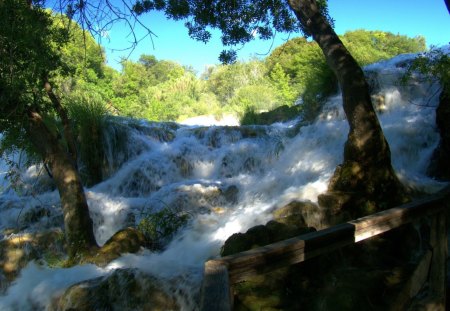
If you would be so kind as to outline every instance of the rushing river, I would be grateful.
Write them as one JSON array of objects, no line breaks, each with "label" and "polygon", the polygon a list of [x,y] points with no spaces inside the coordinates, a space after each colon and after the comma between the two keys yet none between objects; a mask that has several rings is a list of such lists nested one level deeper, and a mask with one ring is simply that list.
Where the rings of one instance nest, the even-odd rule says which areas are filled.
[{"label": "rushing river", "polygon": [[[102,269],[90,264],[69,268],[52,268],[32,262],[24,269],[14,283],[5,289],[0,301],[0,310],[20,310],[45,309],[52,298],[74,283],[110,273],[116,268],[133,267],[167,282],[185,311],[196,309],[198,291],[201,283],[203,263],[210,258],[217,256],[225,239],[235,232],[246,231],[249,227],[268,222],[274,208],[283,206],[293,200],[317,201],[317,195],[327,190],[327,183],[335,168],[343,160],[343,147],[348,131],[348,126],[343,113],[340,94],[328,99],[321,116],[315,123],[301,126],[301,120],[268,126],[200,126],[118,119],[111,120],[105,134],[105,145],[108,161],[107,170],[110,177],[103,182],[86,190],[97,241],[102,244],[117,231],[129,225],[137,225],[146,214],[170,207],[189,214],[189,220],[186,226],[176,234],[162,253],[145,250],[137,254],[126,254]],[[393,165],[400,179],[411,187],[428,192],[438,191],[443,185],[426,176],[425,171],[431,155],[440,138],[435,125],[435,108],[439,99],[435,94],[437,86],[412,82],[404,87],[396,82],[403,71],[403,65],[413,55],[401,55],[391,60],[368,66],[365,70],[374,90],[374,100],[382,127],[391,148]],[[26,191],[19,193],[11,189],[6,181],[0,181],[0,233],[7,228],[18,228],[18,233],[0,235],[0,239],[7,239],[31,231],[36,231],[62,225],[57,191],[46,191],[45,174],[36,178],[41,168],[32,167],[22,173]],[[36,207],[46,207],[52,212],[38,221],[27,224],[20,216]],[[0,163],[0,178],[7,169],[6,163]],[[0,282],[6,282],[0,273]],[[34,193],[32,185],[38,188]]]}]

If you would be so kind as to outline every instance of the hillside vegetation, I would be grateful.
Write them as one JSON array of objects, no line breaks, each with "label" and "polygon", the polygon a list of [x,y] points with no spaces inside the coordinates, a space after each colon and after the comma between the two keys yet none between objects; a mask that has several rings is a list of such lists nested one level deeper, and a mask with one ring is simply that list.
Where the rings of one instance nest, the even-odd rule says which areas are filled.
[{"label": "hillside vegetation", "polygon": [[[233,64],[210,66],[201,73],[196,72],[190,67],[183,66],[172,61],[156,59],[153,55],[142,55],[137,61],[123,60],[121,64],[122,68],[119,72],[107,66],[104,52],[89,34],[78,28],[72,31],[71,41],[63,51],[68,64],[75,64],[68,74],[61,74],[58,90],[62,97],[67,97],[66,104],[70,106],[72,102],[94,102],[105,107],[110,114],[146,119],[154,121],[181,121],[187,118],[206,114],[220,116],[224,114],[232,114],[240,118],[249,113],[252,114],[273,110],[281,106],[290,107],[301,103],[299,108],[291,109],[295,113],[300,112],[308,120],[315,117],[324,98],[337,90],[337,81],[327,65],[320,49],[317,44],[302,37],[295,38],[278,47],[265,59],[254,59],[247,61],[239,61]],[[356,30],[344,34],[341,39],[362,66],[395,56],[402,53],[414,53],[424,51],[426,47],[424,38],[420,37],[412,38],[387,32],[377,31]],[[242,121],[260,123],[268,122],[246,116]]]}]

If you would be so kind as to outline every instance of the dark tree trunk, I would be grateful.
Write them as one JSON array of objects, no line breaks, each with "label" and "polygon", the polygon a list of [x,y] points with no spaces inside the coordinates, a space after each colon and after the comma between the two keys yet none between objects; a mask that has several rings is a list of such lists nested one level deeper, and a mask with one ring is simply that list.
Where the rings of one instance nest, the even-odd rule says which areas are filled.
[{"label": "dark tree trunk", "polygon": [[403,188],[396,176],[391,164],[390,150],[381,128],[377,117],[372,105],[368,86],[363,71],[345,47],[328,22],[322,14],[314,0],[289,0],[289,4],[300,22],[322,49],[328,64],[338,79],[342,92],[344,109],[350,128],[344,151],[344,163],[337,168],[329,184],[329,191],[341,191],[357,193],[357,195],[377,203],[390,201],[388,205],[397,204],[396,199],[403,200]]},{"label": "dark tree trunk", "polygon": [[71,258],[88,253],[98,248],[93,231],[93,223],[90,217],[87,203],[80,177],[73,161],[72,157],[60,144],[57,138],[48,128],[45,124],[40,114],[34,111],[28,111],[28,125],[27,132],[34,146],[48,164],[52,173],[57,188],[59,192],[62,207],[64,216],[64,220],[66,239],[69,255]]}]

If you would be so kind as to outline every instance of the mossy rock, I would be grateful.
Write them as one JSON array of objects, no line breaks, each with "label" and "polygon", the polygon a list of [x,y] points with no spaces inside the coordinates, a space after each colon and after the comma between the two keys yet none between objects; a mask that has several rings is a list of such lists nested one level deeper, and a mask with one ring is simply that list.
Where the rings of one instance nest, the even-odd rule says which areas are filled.
[{"label": "mossy rock", "polygon": [[275,221],[291,226],[302,227],[312,226],[313,227],[317,227],[318,223],[312,219],[319,214],[319,207],[315,204],[311,202],[297,201],[293,201],[282,207],[277,209],[272,213]]},{"label": "mossy rock", "polygon": [[299,235],[313,231],[313,228],[303,227],[298,227],[271,220],[265,225],[260,225],[252,227],[245,233],[236,233],[229,237],[225,242],[221,250],[221,255],[225,256],[233,254],[269,244],[293,237]]},{"label": "mossy rock", "polygon": [[3,239],[0,243],[0,269],[2,270],[5,282],[11,282],[17,277],[20,272],[29,262],[34,260],[38,261],[42,260],[50,265],[57,265],[57,262],[63,263],[66,256],[64,249],[64,236],[62,230],[58,229],[39,233],[27,233],[18,235]]},{"label": "mossy rock", "polygon": [[75,284],[70,287],[59,297],[54,300],[49,308],[50,311],[77,310],[89,311],[102,310],[122,311],[147,310],[161,311],[172,310],[181,310],[175,299],[169,295],[163,290],[164,286],[155,278],[144,274],[134,269],[118,269],[111,274]]},{"label": "mossy rock", "polygon": [[102,266],[106,266],[108,263],[126,253],[135,253],[139,251],[141,247],[147,244],[146,239],[142,233],[134,228],[130,227],[121,230],[117,232],[97,251],[90,255],[84,257],[80,262],[93,263]]}]

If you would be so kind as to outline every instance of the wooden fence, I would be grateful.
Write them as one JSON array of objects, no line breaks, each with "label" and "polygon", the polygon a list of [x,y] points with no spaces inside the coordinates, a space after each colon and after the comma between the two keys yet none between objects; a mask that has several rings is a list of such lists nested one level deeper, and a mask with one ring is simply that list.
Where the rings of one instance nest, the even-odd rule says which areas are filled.
[{"label": "wooden fence", "polygon": [[447,242],[446,208],[450,202],[450,186],[441,192],[413,202],[368,216],[321,230],[236,254],[207,261],[204,267],[204,276],[201,293],[201,311],[228,311],[233,309],[233,296],[232,285],[254,275],[269,272],[282,267],[299,263],[317,256],[372,237],[417,220],[424,217],[432,217],[431,225],[430,242],[433,250],[429,275],[430,295],[438,300],[435,304],[440,306],[436,310],[445,310]]}]

